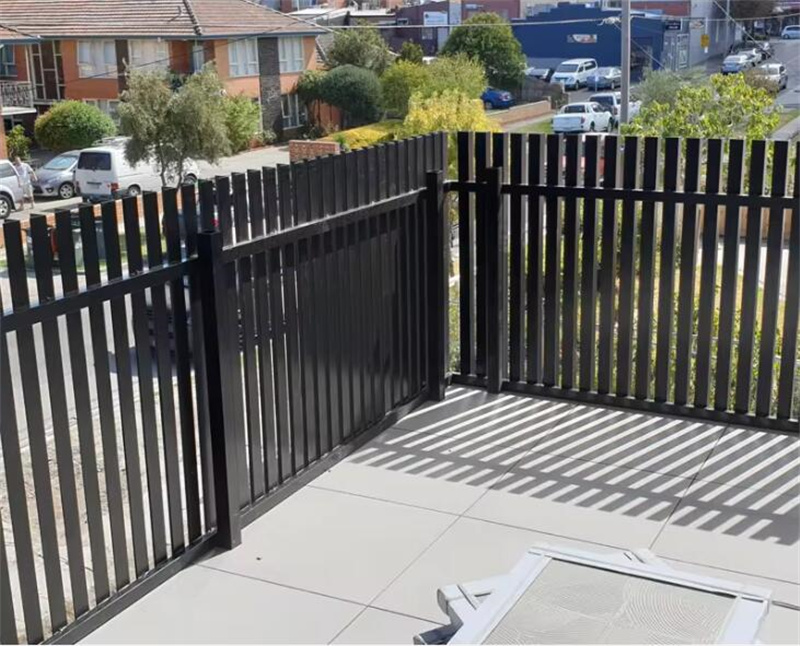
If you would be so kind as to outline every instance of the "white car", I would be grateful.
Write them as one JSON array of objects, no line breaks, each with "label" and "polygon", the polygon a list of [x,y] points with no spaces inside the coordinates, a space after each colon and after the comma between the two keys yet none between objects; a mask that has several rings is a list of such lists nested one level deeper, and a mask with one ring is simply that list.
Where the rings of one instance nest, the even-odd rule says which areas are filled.
[{"label": "white car", "polygon": [[558,114],[553,117],[552,128],[554,133],[609,131],[613,125],[613,114],[609,109],[598,103],[589,101],[565,105]]},{"label": "white car", "polygon": [[556,69],[551,79],[551,83],[562,84],[565,89],[577,89],[586,85],[588,79],[598,67],[596,59],[572,59],[562,62]]},{"label": "white car", "polygon": [[[622,98],[621,92],[603,92],[591,95],[588,101],[599,103],[604,107],[610,109],[612,114],[612,126],[617,124],[619,120]],[[629,101],[628,117],[631,119],[637,115],[641,108],[641,101]]]},{"label": "white car", "polygon": [[800,25],[790,25],[783,28],[781,35],[782,39],[800,39]]}]

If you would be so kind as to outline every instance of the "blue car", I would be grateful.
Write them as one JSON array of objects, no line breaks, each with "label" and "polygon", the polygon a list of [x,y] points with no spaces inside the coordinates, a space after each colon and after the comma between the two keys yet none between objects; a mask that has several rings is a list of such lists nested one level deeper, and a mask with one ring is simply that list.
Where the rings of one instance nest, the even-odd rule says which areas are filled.
[{"label": "blue car", "polygon": [[485,109],[502,109],[511,107],[513,104],[513,97],[510,92],[491,88],[487,88],[481,96]]}]

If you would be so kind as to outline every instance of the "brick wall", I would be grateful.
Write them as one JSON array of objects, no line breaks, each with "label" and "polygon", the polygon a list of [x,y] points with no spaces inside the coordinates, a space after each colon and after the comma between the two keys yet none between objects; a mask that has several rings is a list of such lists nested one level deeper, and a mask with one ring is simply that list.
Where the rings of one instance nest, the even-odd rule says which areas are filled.
[{"label": "brick wall", "polygon": [[506,126],[546,115],[551,112],[550,101],[545,100],[532,103],[522,104],[503,111],[493,111],[489,113],[490,117],[501,126]]},{"label": "brick wall", "polygon": [[278,38],[258,38],[259,77],[259,87],[262,111],[262,121],[264,129],[272,129],[280,139],[282,131],[281,87],[278,48]]},{"label": "brick wall", "polygon": [[307,140],[290,140],[289,147],[290,161],[293,162],[330,154],[336,154],[340,152],[340,148],[338,142],[315,140],[317,141]]}]

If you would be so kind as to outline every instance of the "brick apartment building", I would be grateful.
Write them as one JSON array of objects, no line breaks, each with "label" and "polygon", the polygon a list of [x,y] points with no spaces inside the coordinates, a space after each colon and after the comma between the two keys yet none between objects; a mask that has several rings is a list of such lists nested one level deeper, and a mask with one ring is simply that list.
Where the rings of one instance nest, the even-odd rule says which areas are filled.
[{"label": "brick apartment building", "polygon": [[89,0],[0,0],[0,88],[5,126],[20,122],[30,126],[36,114],[46,111],[55,101],[73,99],[92,103],[113,116],[121,93],[126,87],[126,69],[165,70],[188,74],[213,61],[229,95],[243,94],[260,103],[264,127],[280,133],[301,126],[306,115],[292,91],[302,71],[317,68],[316,37],[325,30],[248,0]]}]

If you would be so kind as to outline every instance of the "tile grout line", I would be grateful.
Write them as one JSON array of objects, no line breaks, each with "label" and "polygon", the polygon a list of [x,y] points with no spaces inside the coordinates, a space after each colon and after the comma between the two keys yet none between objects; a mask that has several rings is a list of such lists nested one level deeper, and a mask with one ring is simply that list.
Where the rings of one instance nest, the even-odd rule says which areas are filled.
[{"label": "tile grout line", "polygon": [[327,643],[331,644],[354,623],[365,613],[369,606],[363,606],[360,611],[335,634]]}]

